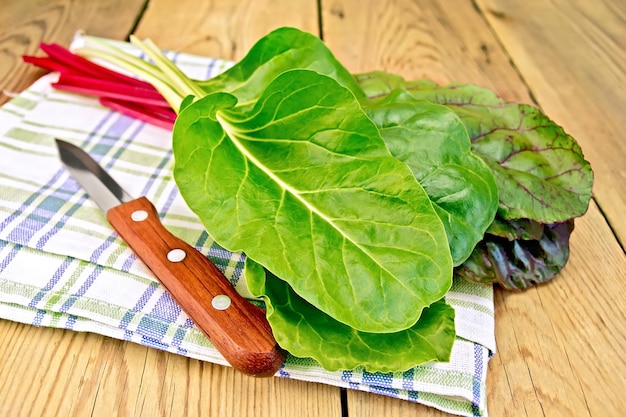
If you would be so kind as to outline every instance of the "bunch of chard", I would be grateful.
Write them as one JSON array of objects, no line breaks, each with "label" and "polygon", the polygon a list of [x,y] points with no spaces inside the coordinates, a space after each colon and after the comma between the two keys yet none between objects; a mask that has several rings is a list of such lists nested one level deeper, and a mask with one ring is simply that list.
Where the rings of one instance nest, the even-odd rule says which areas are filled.
[{"label": "bunch of chard", "polygon": [[[77,91],[104,97],[104,105],[113,99],[144,114],[145,120],[167,126],[151,110],[168,107],[176,114],[173,130],[174,177],[184,199],[204,224],[210,236],[225,249],[246,253],[245,277],[251,293],[264,299],[276,340],[293,355],[313,357],[329,370],[363,367],[371,371],[403,371],[426,361],[448,361],[455,335],[453,310],[444,300],[455,276],[478,282],[497,282],[506,288],[517,289],[551,279],[565,265],[574,218],[585,213],[591,196],[592,172],[575,140],[534,107],[505,102],[487,90],[469,85],[438,86],[427,80],[408,82],[396,75],[379,72],[351,75],[317,37],[291,28],[281,28],[260,39],[242,60],[218,76],[204,81],[190,80],[150,42],[130,39],[154,64],[130,55],[108,43],[92,39],[76,53],[91,59],[102,59],[143,79],[160,93],[162,102],[124,100],[123,88],[105,88],[121,94],[110,98],[101,93],[98,71]],[[108,71],[101,78],[118,83]],[[56,86],[73,86],[67,77]],[[64,65],[51,68],[73,73]]]}]

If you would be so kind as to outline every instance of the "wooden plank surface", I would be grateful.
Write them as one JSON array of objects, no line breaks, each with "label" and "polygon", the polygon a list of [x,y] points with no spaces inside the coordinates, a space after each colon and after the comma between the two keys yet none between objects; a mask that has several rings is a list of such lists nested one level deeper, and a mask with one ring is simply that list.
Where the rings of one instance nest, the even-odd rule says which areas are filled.
[{"label": "wooden plank surface", "polygon": [[243,0],[239,1],[225,0],[217,0],[208,2],[191,0],[177,0],[174,8],[172,0],[151,0],[134,34],[141,38],[149,38],[162,48],[203,55],[235,61],[241,59],[258,39],[276,28],[284,26],[292,26],[319,35],[317,0]]},{"label": "wooden plank surface", "polygon": [[626,142],[623,135],[626,130],[626,2],[619,0],[574,0],[562,1],[524,0],[477,0],[479,6],[544,111],[579,141],[595,173],[594,196],[618,237],[623,248],[626,244]]},{"label": "wooden plank surface", "polygon": [[[21,91],[41,73],[19,63],[19,55],[36,51],[38,41],[68,43],[76,29],[86,29],[91,34],[124,40],[139,18],[138,37],[151,37],[160,47],[236,60],[242,57],[258,38],[278,26],[290,25],[321,35],[340,60],[353,72],[383,69],[411,78],[426,77],[441,83],[453,81],[469,82],[489,88],[508,100],[537,104],[577,138],[596,173],[595,199],[586,215],[577,221],[571,244],[571,259],[562,274],[551,283],[518,294],[496,290],[496,336],[499,350],[490,363],[488,378],[488,405],[491,416],[618,416],[626,407],[626,361],[622,360],[626,345],[626,257],[624,253],[624,146],[621,138],[624,126],[624,3],[617,0],[598,1],[457,0],[444,2],[433,0],[321,1],[321,20],[316,0],[219,0],[210,2],[151,0],[142,16],[143,1],[72,2],[68,0],[19,2],[0,0],[0,90]],[[0,416],[94,415],[175,416],[181,415],[260,416],[342,416],[339,388],[276,378],[255,380],[223,367],[96,335],[29,326],[2,320],[0,328]],[[438,410],[382,396],[348,390],[346,414],[350,416],[443,416]]]},{"label": "wooden plank surface", "polygon": [[508,57],[504,54],[498,42],[475,9],[471,0],[456,0],[449,2],[422,0],[412,1],[398,0],[370,1],[365,8],[359,0],[340,0],[323,4],[322,16],[324,39],[331,49],[351,71],[356,73],[378,70],[393,72],[403,76],[407,79],[428,78],[440,84],[454,82],[473,83],[492,90],[502,97],[512,101],[533,104],[521,80],[512,70]]},{"label": "wooden plank surface", "polygon": [[[488,378],[488,406],[491,416],[596,416],[619,415],[626,405],[622,392],[625,388],[626,367],[622,352],[626,351],[626,309],[622,300],[626,299],[626,258],[598,207],[592,203],[588,214],[579,220],[571,242],[571,258],[566,268],[557,279],[546,285],[520,293],[496,291],[496,338],[499,351],[490,363]],[[470,1],[441,2],[434,0],[404,1],[380,1],[365,8],[359,0],[343,0],[330,3],[323,10],[324,39],[340,60],[354,73],[378,69],[399,73],[408,79],[425,77],[441,83],[456,81],[467,82],[490,88],[509,100],[532,103],[534,95],[543,107],[543,95],[535,93],[532,85],[526,84],[527,77],[521,64],[514,60],[511,66],[507,46],[493,29],[485,25],[484,13]],[[401,401],[349,391],[348,396],[349,415],[366,416],[386,415],[405,416],[415,414],[438,415],[435,411]],[[557,114],[559,122],[574,122],[581,116],[573,112]],[[598,141],[612,143],[613,139],[607,131],[596,136]],[[613,157],[606,166],[613,171],[624,169]],[[592,153],[593,144],[580,141],[587,155]],[[579,93],[583,97],[592,85],[585,85]],[[543,19],[551,19],[557,14],[554,10]],[[501,8],[507,10],[508,1],[502,0]],[[590,118],[601,123],[604,118]],[[566,99],[553,93],[560,100]]]},{"label": "wooden plank surface", "polygon": [[501,348],[490,364],[488,402],[494,415],[509,416],[600,416],[619,415],[626,406],[626,401],[621,393],[625,387],[626,364],[622,354],[626,349],[626,335],[624,331],[626,320],[626,309],[622,300],[626,299],[626,286],[620,277],[626,277],[626,258],[617,241],[605,238],[611,233],[605,219],[593,202],[588,214],[578,220],[571,242],[571,258],[559,277],[546,285],[520,293],[500,291],[496,292],[496,341]]},{"label": "wooden plank surface", "polygon": [[341,416],[339,390],[325,385],[274,378],[255,379],[234,371],[230,368],[199,361],[99,335],[30,326],[3,320],[0,323],[0,350],[2,354],[0,374],[0,415],[13,417],[32,416],[90,416],[94,417],[129,416],[143,417],[166,416],[230,416],[291,417],[296,415],[319,416]]},{"label": "wooden plank surface", "polygon": [[144,0],[110,0],[77,2],[66,0],[36,0],[22,1],[0,0],[0,105],[8,100],[11,94],[20,92],[42,75],[43,71],[22,63],[21,55],[37,54],[40,42],[56,42],[63,45],[68,45],[77,30],[85,30],[94,35],[125,40],[133,28],[135,19],[142,9]]}]

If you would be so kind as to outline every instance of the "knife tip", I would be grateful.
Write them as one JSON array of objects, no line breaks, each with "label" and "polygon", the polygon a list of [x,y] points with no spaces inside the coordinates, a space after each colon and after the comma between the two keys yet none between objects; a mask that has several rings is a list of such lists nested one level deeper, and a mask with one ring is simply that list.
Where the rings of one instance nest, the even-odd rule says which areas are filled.
[{"label": "knife tip", "polygon": [[57,147],[66,146],[70,146],[72,145],[68,142],[62,139],[60,139],[55,137],[54,139],[57,146]]}]

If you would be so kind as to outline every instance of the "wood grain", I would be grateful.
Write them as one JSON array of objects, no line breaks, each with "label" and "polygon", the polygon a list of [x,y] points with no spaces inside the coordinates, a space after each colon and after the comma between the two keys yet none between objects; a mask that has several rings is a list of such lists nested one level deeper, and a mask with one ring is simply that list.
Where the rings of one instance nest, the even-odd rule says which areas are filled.
[{"label": "wood grain", "polygon": [[38,46],[40,42],[56,42],[67,46],[77,30],[84,30],[93,35],[123,40],[128,36],[143,5],[143,0],[110,0],[96,1],[46,0],[22,1],[0,0],[0,104],[6,102],[12,94],[18,93],[30,85],[35,80],[42,75],[43,71],[22,62],[21,55],[38,54]]},{"label": "wood grain", "polygon": [[[242,58],[260,37],[281,26],[292,26],[315,34],[319,34],[318,23],[317,0],[243,0],[239,1],[223,0],[200,2],[193,0],[151,0],[145,14],[135,33],[139,38],[150,38],[162,48],[209,56],[222,59],[235,60]],[[189,10],[195,10],[190,15]]]},{"label": "wood grain", "polygon": [[578,140],[595,173],[594,195],[622,245],[626,247],[626,214],[626,142],[623,138],[626,127],[626,2],[619,0],[588,1],[584,0],[552,1],[533,0],[478,0],[477,4],[503,44],[518,69],[544,111]]},{"label": "wood grain", "polygon": [[[619,395],[625,388],[626,367],[622,355],[626,348],[624,326],[626,315],[623,301],[626,296],[626,260],[623,251],[597,206],[592,202],[588,213],[577,221],[571,244],[571,258],[565,270],[552,283],[520,293],[496,291],[496,338],[499,350],[490,363],[488,377],[488,405],[490,414],[498,416],[596,416],[619,415],[626,406],[625,398]],[[334,1],[323,8],[324,39],[340,60],[353,72],[380,69],[401,74],[407,79],[426,77],[441,83],[455,81],[468,82],[493,89],[501,96],[514,101],[531,103],[535,97],[543,107],[542,95],[524,81],[529,78],[522,66],[511,66],[507,41],[487,25],[482,11],[475,8],[472,1],[445,2],[429,1],[384,1],[364,4],[355,0]],[[418,414],[435,415],[443,414],[420,406],[378,396],[348,391],[348,415],[369,416],[382,415],[405,416]],[[623,168],[613,157],[606,166],[611,170]],[[558,122],[564,123],[579,116],[562,113]],[[580,141],[588,155],[594,145]],[[592,86],[580,86],[582,96]],[[502,11],[512,2],[502,0]],[[552,10],[544,17],[557,15],[558,11]],[[598,141],[613,140],[602,135]],[[614,78],[607,81],[612,86]]]},{"label": "wood grain", "polygon": [[[251,1],[219,0],[210,2],[151,0],[135,34],[151,38],[162,47],[239,60],[259,37],[277,27],[289,24],[321,35],[342,62],[353,72],[381,69],[402,74],[407,78],[428,77],[442,84],[452,81],[470,82],[492,89],[508,100],[538,104],[577,138],[596,173],[595,199],[586,215],[577,221],[571,244],[571,258],[565,270],[551,283],[520,293],[496,291],[496,335],[499,350],[490,363],[487,381],[489,413],[495,416],[601,417],[622,415],[626,404],[625,326],[626,262],[624,251],[624,145],[621,139],[624,128],[624,3],[618,0],[586,1],[460,0],[442,2],[433,0],[323,1],[320,32],[316,0]],[[253,379],[227,368],[96,335],[30,326],[2,320],[0,324],[0,416],[201,416],[342,416],[339,389],[329,386],[282,379]],[[86,29],[91,34],[124,40],[142,9],[143,1],[0,1],[0,89],[20,91],[38,76],[36,70],[19,64],[19,55],[35,52],[38,41],[68,43],[76,29]],[[378,395],[348,391],[348,416],[442,416],[438,410]]]},{"label": "wood grain", "polygon": [[511,68],[508,58],[502,51],[497,39],[492,34],[470,0],[456,0],[452,8],[449,2],[425,0],[412,1],[398,0],[369,1],[366,8],[359,0],[341,0],[323,4],[322,17],[325,41],[340,60],[353,73],[380,70],[397,73],[409,80],[425,77],[441,84],[453,82],[473,83],[492,90],[502,97],[515,102],[533,103],[520,78]]},{"label": "wood grain", "polygon": [[571,258],[562,273],[548,284],[520,293],[496,291],[496,341],[501,348],[490,364],[488,399],[491,413],[504,416],[598,416],[619,415],[626,405],[626,401],[619,393],[625,389],[626,364],[620,353],[626,351],[626,337],[624,330],[626,311],[623,301],[626,297],[626,285],[621,278],[626,276],[626,257],[616,241],[605,238],[610,234],[609,225],[593,203],[588,214],[576,221],[576,228],[571,241]]},{"label": "wood grain", "polygon": [[2,355],[0,370],[0,415],[16,417],[37,416],[105,417],[118,416],[154,417],[159,416],[175,417],[226,416],[292,417],[296,415],[317,416],[341,416],[337,396],[331,393],[325,385],[275,378],[260,379],[246,376],[229,368],[168,353],[99,335],[32,326],[0,320],[0,351]]}]

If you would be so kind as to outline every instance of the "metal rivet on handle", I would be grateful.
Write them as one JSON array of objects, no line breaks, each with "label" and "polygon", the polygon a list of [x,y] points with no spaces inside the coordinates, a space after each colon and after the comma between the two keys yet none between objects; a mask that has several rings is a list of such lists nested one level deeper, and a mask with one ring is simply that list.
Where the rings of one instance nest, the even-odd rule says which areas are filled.
[{"label": "metal rivet on handle", "polygon": [[172,250],[168,252],[167,257],[169,261],[174,262],[181,262],[186,256],[186,254],[184,250],[180,249],[172,249]]},{"label": "metal rivet on handle", "polygon": [[218,295],[213,298],[211,302],[212,305],[215,309],[220,310],[225,310],[230,307],[231,303],[231,299],[226,295],[221,294],[223,295]]},{"label": "metal rivet on handle", "polygon": [[144,210],[137,210],[131,213],[131,219],[136,222],[138,222],[146,220],[148,217],[148,212]]}]

